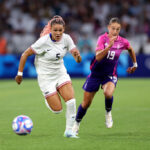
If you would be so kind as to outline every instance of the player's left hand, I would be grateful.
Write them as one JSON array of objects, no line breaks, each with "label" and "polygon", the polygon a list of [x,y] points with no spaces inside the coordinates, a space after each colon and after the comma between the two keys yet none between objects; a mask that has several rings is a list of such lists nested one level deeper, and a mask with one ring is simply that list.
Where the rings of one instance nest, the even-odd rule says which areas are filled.
[{"label": "player's left hand", "polygon": [[137,68],[138,67],[129,67],[127,70],[128,73],[134,73]]},{"label": "player's left hand", "polygon": [[72,54],[75,59],[77,63],[80,63],[82,59],[80,55],[80,52],[76,49],[72,51]]}]

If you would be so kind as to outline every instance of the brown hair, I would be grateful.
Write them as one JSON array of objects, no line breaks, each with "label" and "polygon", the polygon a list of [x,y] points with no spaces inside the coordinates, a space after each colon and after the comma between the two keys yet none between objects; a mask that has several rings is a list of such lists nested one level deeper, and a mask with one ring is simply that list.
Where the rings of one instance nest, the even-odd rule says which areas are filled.
[{"label": "brown hair", "polygon": [[64,26],[65,26],[65,23],[62,17],[58,15],[55,16],[49,21],[47,25],[46,24],[40,35],[41,38],[43,36],[50,33],[51,29],[51,27],[55,24],[60,24]]},{"label": "brown hair", "polygon": [[121,23],[119,19],[120,18],[115,17],[113,18],[111,18],[109,22],[109,25],[113,23],[117,23],[121,25]]},{"label": "brown hair", "polygon": [[51,28],[54,24],[60,24],[64,26],[65,26],[65,23],[62,17],[57,15],[53,17],[50,21]]}]

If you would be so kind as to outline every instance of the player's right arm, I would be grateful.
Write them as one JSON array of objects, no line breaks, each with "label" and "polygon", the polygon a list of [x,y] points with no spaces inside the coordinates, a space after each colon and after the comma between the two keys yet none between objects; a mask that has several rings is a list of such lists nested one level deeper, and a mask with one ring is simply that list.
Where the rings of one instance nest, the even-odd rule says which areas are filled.
[{"label": "player's right arm", "polygon": [[15,80],[19,85],[22,81],[23,77],[23,71],[26,61],[29,55],[30,56],[34,54],[35,54],[33,50],[30,48],[29,48],[26,50],[25,51],[22,55],[20,61],[18,71],[18,73],[15,78]]},{"label": "player's right arm", "polygon": [[113,37],[112,37],[109,42],[109,45],[104,49],[100,49],[96,51],[96,59],[97,61],[101,61],[107,54],[111,47],[113,46],[114,42],[117,38],[117,36]]}]

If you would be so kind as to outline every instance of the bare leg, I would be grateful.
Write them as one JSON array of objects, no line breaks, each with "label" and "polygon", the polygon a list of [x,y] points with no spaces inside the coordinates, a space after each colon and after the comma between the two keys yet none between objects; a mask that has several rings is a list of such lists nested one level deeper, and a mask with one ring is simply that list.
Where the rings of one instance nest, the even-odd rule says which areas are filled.
[{"label": "bare leg", "polygon": [[84,109],[87,109],[91,104],[94,97],[96,93],[97,92],[90,92],[84,91],[84,96],[82,104],[81,104]]},{"label": "bare leg", "polygon": [[96,93],[97,92],[89,92],[85,91],[84,94],[84,96],[83,101],[81,105],[79,105],[77,114],[76,119],[76,120],[78,123],[81,122],[82,119],[86,113],[86,112],[88,108],[91,104],[94,97]]},{"label": "bare leg", "polygon": [[107,98],[111,98],[113,95],[115,88],[115,86],[113,82],[108,82],[102,86],[104,92],[104,96]]},{"label": "bare leg", "polygon": [[84,96],[82,104],[79,105],[76,117],[76,120],[74,124],[73,129],[72,129],[75,134],[78,135],[80,123],[83,118],[85,115],[88,108],[91,104],[94,97],[96,93],[97,92],[86,92],[85,90],[84,95]]},{"label": "bare leg", "polygon": [[104,84],[102,88],[103,88],[105,99],[105,108],[107,112],[111,111],[112,107],[113,99],[113,95],[115,88],[115,86],[113,82],[109,82],[105,84]]},{"label": "bare leg", "polygon": [[69,101],[69,100],[74,98],[74,91],[71,83],[68,83],[64,85],[58,89],[59,94],[61,95],[65,102]]},{"label": "bare leg", "polygon": [[76,101],[74,97],[74,91],[71,83],[68,83],[64,85],[60,88],[59,89],[58,91],[59,93],[62,97],[66,103],[66,127],[65,134],[67,134],[66,136],[68,136],[68,135],[67,131],[68,132],[72,131],[72,128],[75,121],[76,111]]},{"label": "bare leg", "polygon": [[62,111],[62,107],[61,100],[58,94],[56,93],[55,95],[47,97],[45,100],[45,102],[48,108],[54,113],[58,113]]}]

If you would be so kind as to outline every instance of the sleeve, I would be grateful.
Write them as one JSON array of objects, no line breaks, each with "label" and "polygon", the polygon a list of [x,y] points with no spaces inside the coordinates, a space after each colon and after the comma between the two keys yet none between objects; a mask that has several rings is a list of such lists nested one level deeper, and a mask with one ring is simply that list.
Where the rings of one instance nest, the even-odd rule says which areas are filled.
[{"label": "sleeve", "polygon": [[37,55],[44,53],[45,52],[44,47],[44,42],[45,44],[44,39],[43,37],[42,37],[38,39],[35,43],[31,45],[31,49],[36,53],[34,54],[39,54]]},{"label": "sleeve", "polygon": [[69,51],[70,51],[75,48],[76,48],[76,47],[71,37],[69,36],[71,35],[67,35],[67,47]]},{"label": "sleeve", "polygon": [[105,48],[104,45],[104,40],[103,36],[100,36],[98,39],[96,48],[96,52],[98,50],[103,50]]},{"label": "sleeve", "polygon": [[126,39],[124,39],[124,49],[127,49],[125,50],[129,49],[130,45],[129,41]]}]

